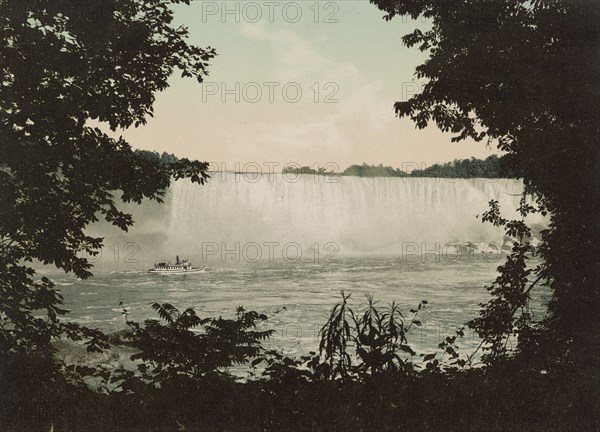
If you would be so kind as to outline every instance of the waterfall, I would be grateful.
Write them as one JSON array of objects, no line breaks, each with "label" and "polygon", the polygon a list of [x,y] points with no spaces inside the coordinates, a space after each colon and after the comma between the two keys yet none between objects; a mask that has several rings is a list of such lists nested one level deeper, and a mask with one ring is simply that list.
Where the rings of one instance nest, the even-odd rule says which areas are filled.
[{"label": "waterfall", "polygon": [[249,244],[258,244],[262,249],[267,244],[298,244],[303,248],[333,244],[342,253],[400,253],[406,243],[440,245],[469,242],[479,244],[504,243],[503,230],[475,217],[487,210],[489,200],[498,200],[504,217],[517,217],[516,211],[523,188],[522,181],[510,179],[381,178],[331,177],[308,175],[257,175],[229,173],[213,173],[211,179],[203,186],[182,180],[173,183],[163,205],[145,203],[140,206],[128,206],[125,210],[133,213],[137,225],[126,235],[118,235],[116,228],[102,226],[100,232],[107,237],[105,244],[115,241],[136,243],[143,258],[151,261],[161,254],[167,257],[179,253],[198,260],[207,244],[234,251]]}]

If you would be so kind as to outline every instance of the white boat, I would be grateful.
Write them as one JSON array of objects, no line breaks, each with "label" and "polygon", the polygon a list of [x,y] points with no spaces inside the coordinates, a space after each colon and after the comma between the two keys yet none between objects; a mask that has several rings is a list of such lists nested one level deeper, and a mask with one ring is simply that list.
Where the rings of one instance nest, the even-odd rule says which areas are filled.
[{"label": "white boat", "polygon": [[164,274],[177,274],[200,273],[205,272],[205,267],[201,268],[193,267],[191,262],[187,259],[180,259],[177,255],[175,264],[167,260],[158,261],[154,264],[154,268],[149,269],[147,273]]}]

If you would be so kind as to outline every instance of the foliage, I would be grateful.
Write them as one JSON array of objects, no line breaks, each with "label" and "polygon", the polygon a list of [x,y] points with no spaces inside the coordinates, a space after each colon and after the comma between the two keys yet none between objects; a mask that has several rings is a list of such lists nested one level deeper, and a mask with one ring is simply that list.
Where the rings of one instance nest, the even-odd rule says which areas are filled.
[{"label": "foliage", "polygon": [[320,331],[321,339],[319,345],[320,354],[324,354],[325,362],[327,369],[324,376],[334,378],[339,375],[343,379],[348,377],[352,365],[349,347],[352,341],[352,335],[350,325],[350,321],[353,314],[352,310],[348,309],[347,304],[350,294],[346,295],[342,292],[342,301],[334,306],[331,311],[328,319]]},{"label": "foliage", "polygon": [[396,169],[389,166],[383,166],[382,164],[376,165],[371,165],[364,163],[361,165],[351,165],[340,174],[346,176],[371,177],[404,177],[408,175],[400,169],[396,168]]},{"label": "foliage", "polygon": [[320,168],[317,170],[307,166],[300,167],[286,166],[281,172],[285,174],[304,174],[350,176],[365,177],[423,177],[446,178],[512,178],[521,177],[520,173],[508,164],[504,157],[500,157],[496,155],[492,155],[483,160],[473,157],[470,159],[456,160],[442,164],[436,164],[420,169],[415,169],[408,173],[399,168],[395,168],[381,164],[377,165],[372,165],[364,163],[360,165],[354,164],[350,166],[340,173],[336,173]]},{"label": "foliage", "polygon": [[127,323],[133,331],[133,346],[140,350],[130,359],[143,361],[139,368],[143,377],[155,384],[165,383],[180,376],[197,379],[211,373],[216,373],[232,366],[243,364],[258,356],[262,350],[261,342],[273,335],[273,330],[260,331],[256,329],[258,323],[267,319],[265,315],[252,311],[247,311],[242,307],[237,308],[235,319],[213,318],[200,318],[191,307],[181,312],[176,307],[168,303],[153,303],[152,307],[166,324],[156,320],[146,320],[143,325],[128,320]]},{"label": "foliage", "polygon": [[[137,371],[122,369],[112,373],[71,366],[60,372],[46,362],[27,361],[20,367],[0,366],[0,386],[16,390],[0,394],[0,424],[6,431],[45,430],[78,431],[187,430],[238,431],[243,424],[243,430],[331,430],[335,431],[388,430],[546,430],[568,425],[578,430],[591,430],[597,425],[599,377],[597,369],[574,369],[561,373],[539,374],[507,362],[495,368],[449,369],[440,367],[436,353],[424,356],[428,366],[422,374],[410,368],[387,367],[385,363],[366,359],[365,364],[382,366],[378,368],[365,368],[358,362],[347,379],[319,374],[319,367],[328,361],[314,352],[299,359],[291,359],[275,351],[263,353],[259,346],[263,338],[254,333],[254,325],[264,318],[260,315],[239,309],[235,320],[201,319],[190,308],[182,311],[171,305],[154,303],[152,307],[163,321],[147,320],[143,327],[128,320],[136,334],[130,340],[141,349],[136,361]],[[414,315],[407,326],[394,304],[380,312],[371,298],[361,313],[353,313],[348,304],[349,295],[342,295],[352,343],[362,343],[364,349],[389,346],[397,353],[394,341],[406,343],[406,333],[411,325],[418,325],[417,314],[428,304],[424,301],[410,312]],[[227,374],[214,374],[207,365],[235,364],[239,358],[249,359],[257,353],[253,366],[266,361],[265,379],[235,383]],[[77,374],[77,368],[82,374],[97,376],[107,383],[94,392],[79,379],[65,379]],[[454,335],[441,342],[440,347],[453,363],[458,358]],[[391,345],[372,342],[387,334]],[[339,304],[333,315],[338,317],[342,308]],[[382,348],[382,356],[391,352]],[[235,354],[223,357],[222,352]]]},{"label": "foliage", "polygon": [[[443,352],[439,360],[436,358],[436,354],[431,354],[425,355],[423,360],[426,362],[426,372],[441,372],[443,371],[451,374],[463,369],[464,369],[468,362],[471,367],[473,354],[467,359],[460,358],[459,349],[456,339],[464,337],[464,327],[457,330],[455,336],[448,336],[437,345]],[[444,358],[448,354],[449,361],[445,363]]]},{"label": "foliage", "polygon": [[[354,341],[356,345],[356,351],[362,362],[360,369],[371,374],[380,372],[384,370],[393,371],[412,369],[399,355],[399,351],[413,355],[417,354],[407,344],[407,333],[413,324],[421,325],[420,321],[413,319],[409,326],[405,326],[404,317],[394,301],[387,309],[381,313],[376,307],[372,296],[367,296],[368,306],[361,315],[353,317],[356,334]],[[425,302],[418,305],[419,311],[422,306]],[[414,310],[415,316],[419,312]]]},{"label": "foliage", "polygon": [[458,178],[497,178],[501,177],[508,178],[520,177],[503,163],[504,159],[495,155],[491,155],[483,160],[473,157],[470,159],[456,160],[443,164],[435,164],[424,169],[416,169],[409,174],[414,177]]},{"label": "foliage", "polygon": [[168,88],[167,80],[176,68],[184,75],[201,81],[207,73],[208,61],[216,54],[212,48],[204,49],[187,44],[187,29],[171,27],[173,17],[169,5],[180,0],[113,0],[68,2],[43,0],[1,1],[2,42],[0,46],[2,98],[0,104],[0,278],[0,352],[3,356],[49,350],[50,338],[65,335],[73,339],[88,338],[90,351],[106,347],[106,340],[100,333],[72,324],[62,324],[58,318],[68,312],[62,308],[62,297],[48,278],[37,279],[31,263],[35,261],[56,266],[81,278],[89,278],[91,265],[83,255],[95,256],[103,240],[86,234],[83,228],[101,218],[126,231],[133,223],[131,216],[117,209],[117,201],[140,203],[144,198],[160,201],[172,179],[190,178],[192,182],[203,183],[208,177],[206,163],[184,159],[159,158],[133,150],[125,140],[108,135],[99,126],[104,123],[113,130],[144,124],[148,116],[152,116],[156,92]]},{"label": "foliage", "polygon": [[[523,175],[526,188],[540,211],[548,212],[551,219],[538,252],[545,265],[531,271],[532,279],[546,283],[553,293],[548,316],[535,332],[531,332],[530,354],[547,363],[567,355],[578,364],[598,364],[600,347],[600,321],[596,318],[600,305],[600,274],[597,258],[599,245],[592,239],[598,232],[598,220],[594,216],[600,209],[600,191],[598,139],[600,130],[598,113],[600,99],[598,50],[600,37],[600,8],[596,2],[556,0],[493,0],[441,2],[436,0],[371,0],[391,19],[398,15],[427,19],[426,30],[417,29],[403,37],[404,44],[429,54],[427,60],[416,68],[416,78],[423,83],[422,91],[409,99],[395,104],[397,116],[410,118],[421,129],[433,121],[441,130],[455,134],[454,141],[468,138],[497,143],[510,169]],[[493,294],[499,298],[498,302],[490,305],[498,311],[498,329],[508,329],[511,309],[523,302],[517,298],[506,302],[500,297],[514,297],[508,291],[524,292],[522,278],[530,275],[522,260],[524,251],[518,248],[502,269],[503,277],[494,284]]]},{"label": "foliage", "polygon": [[[297,385],[298,383],[313,382],[323,379],[332,375],[326,373],[330,370],[329,365],[320,362],[320,357],[313,351],[309,352],[309,355],[305,355],[298,358],[289,357],[277,350],[268,350],[263,355],[252,362],[252,366],[256,368],[257,365],[264,364],[264,369],[261,375],[270,383],[288,385]],[[256,374],[252,372],[251,377],[255,378]]]},{"label": "foliage", "polygon": [[166,152],[160,154],[157,152],[145,150],[137,149],[134,152],[137,156],[155,163],[158,162],[160,165],[168,167],[177,162],[179,162],[179,158],[177,158],[174,154],[170,154]]},{"label": "foliage", "polygon": [[386,373],[355,381],[262,380],[238,383],[218,378],[206,377],[199,381],[187,379],[169,381],[159,388],[150,385],[135,391],[115,391],[108,394],[98,394],[82,388],[61,386],[47,400],[39,399],[26,373],[8,377],[22,385],[14,388],[29,388],[6,401],[5,393],[0,394],[3,408],[0,412],[0,424],[5,431],[55,430],[60,431],[172,431],[183,430],[238,431],[242,430],[281,431],[315,431],[420,430],[427,431],[586,430],[597,430],[599,407],[598,369],[574,369],[561,374],[539,374],[506,365],[501,368],[478,368],[452,375],[436,374],[408,377],[404,374]]},{"label": "foliage", "polygon": [[411,309],[412,319],[407,323],[397,304],[393,303],[383,310],[378,310],[372,296],[368,296],[366,309],[357,312],[347,303],[351,296],[341,292],[342,300],[331,309],[328,319],[320,331],[319,354],[312,352],[307,356],[303,356],[299,359],[289,358],[271,350],[263,359],[267,364],[264,375],[279,381],[298,379],[310,381],[329,380],[354,380],[384,372],[391,373],[411,374],[414,369],[411,360],[416,354],[408,344],[407,335],[413,325],[420,326],[421,322],[416,319],[419,311],[427,305],[427,301],[420,302],[416,309]]},{"label": "foliage", "polygon": [[315,169],[308,166],[297,167],[291,165],[283,167],[282,174],[295,174],[293,175],[302,174],[325,175],[334,175],[335,173],[327,170],[323,167],[318,167],[318,169]]},{"label": "foliage", "polygon": [[[519,208],[522,220],[507,220],[501,216],[498,202],[494,200],[490,201],[490,209],[483,214],[482,221],[491,223],[496,226],[504,226],[507,237],[514,239],[512,250],[505,263],[498,267],[499,274],[493,284],[486,288],[494,298],[481,306],[480,317],[470,321],[468,325],[476,331],[482,339],[483,350],[491,351],[483,357],[484,362],[489,363],[505,360],[509,353],[507,347],[511,337],[529,333],[534,324],[528,307],[530,298],[528,293],[544,278],[544,265],[540,265],[537,269],[528,268],[527,263],[530,258],[536,251],[529,241],[532,237],[529,227],[523,222],[526,215],[537,210],[527,204],[526,198],[522,197]],[[532,274],[538,275],[535,281],[529,280]],[[520,314],[516,315],[519,310]]]}]

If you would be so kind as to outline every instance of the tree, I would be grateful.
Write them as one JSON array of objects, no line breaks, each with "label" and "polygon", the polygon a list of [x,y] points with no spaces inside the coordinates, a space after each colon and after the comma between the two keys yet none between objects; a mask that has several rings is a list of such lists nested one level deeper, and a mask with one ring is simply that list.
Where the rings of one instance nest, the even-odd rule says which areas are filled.
[{"label": "tree", "polygon": [[36,279],[32,261],[54,265],[81,278],[89,278],[91,265],[81,254],[96,255],[103,240],[86,235],[84,228],[101,217],[125,231],[133,224],[132,216],[117,209],[118,201],[139,203],[145,199],[160,201],[172,179],[188,178],[201,185],[208,177],[206,163],[135,152],[123,138],[113,139],[90,121],[105,123],[113,130],[142,125],[153,112],[155,93],[168,87],[167,80],[177,68],[183,77],[195,77],[200,83],[207,73],[208,62],[216,53],[211,47],[205,49],[187,44],[188,29],[171,27],[173,16],[170,3],[189,3],[189,0],[100,0],[96,1],[0,0],[2,33],[0,56],[2,95],[0,103],[0,242],[0,351],[3,361],[12,356],[48,352],[50,339],[64,334],[74,339],[88,338],[88,350],[99,350],[107,345],[102,333],[58,320],[67,311],[62,308],[62,298],[48,278]]},{"label": "tree", "polygon": [[[527,331],[528,343],[521,344],[521,349],[553,361],[560,359],[597,366],[600,341],[598,243],[592,240],[598,233],[598,212],[600,204],[600,189],[598,140],[599,132],[599,74],[600,6],[597,2],[556,0],[472,0],[450,1],[428,0],[371,0],[386,13],[385,20],[400,15],[427,18],[427,30],[417,29],[403,37],[404,44],[428,53],[428,59],[416,68],[416,77],[425,81],[421,93],[395,104],[397,116],[411,118],[420,129],[433,122],[442,130],[455,133],[454,141],[470,138],[498,143],[498,147],[506,152],[510,168],[523,175],[527,194],[532,196],[538,211],[550,212],[551,224],[543,233],[543,245],[538,252],[545,263],[531,273],[530,282],[549,284],[553,294],[547,318]],[[527,295],[531,287],[523,285],[523,294]],[[537,211],[529,205],[528,211]]]},{"label": "tree", "polygon": [[133,345],[140,351],[131,357],[132,360],[143,360],[141,369],[146,377],[154,383],[160,385],[181,376],[193,379],[199,379],[211,373],[224,373],[220,370],[244,364],[260,354],[263,350],[261,342],[272,336],[275,330],[256,330],[257,324],[267,320],[266,316],[253,311],[246,311],[241,305],[236,309],[236,319],[212,318],[200,318],[191,307],[181,312],[174,306],[167,303],[160,304],[154,303],[152,307],[167,324],[151,319],[146,320],[143,325],[128,320],[127,323],[133,331]]},{"label": "tree", "polygon": [[483,160],[474,158],[461,160],[456,160],[441,165],[435,164],[422,170],[418,169],[412,171],[410,175],[414,177],[439,177],[462,178],[484,178],[515,177],[517,176],[508,170],[502,170],[502,159],[496,155],[492,155]]}]

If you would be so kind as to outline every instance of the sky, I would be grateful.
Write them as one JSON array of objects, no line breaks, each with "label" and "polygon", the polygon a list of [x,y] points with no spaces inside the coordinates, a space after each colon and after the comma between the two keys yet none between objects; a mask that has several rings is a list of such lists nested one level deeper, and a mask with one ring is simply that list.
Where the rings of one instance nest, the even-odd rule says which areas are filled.
[{"label": "sky", "polygon": [[406,99],[422,85],[414,77],[414,68],[426,59],[426,54],[402,46],[401,37],[415,28],[427,28],[427,22],[398,17],[391,21],[382,20],[384,14],[366,0],[272,2],[198,1],[175,6],[175,25],[185,25],[189,28],[191,44],[214,47],[218,55],[213,59],[204,83],[175,74],[171,77],[169,89],[157,95],[155,115],[146,125],[120,132],[136,148],[173,153],[177,156],[209,161],[218,169],[229,170],[247,169],[251,166],[274,166],[276,171],[285,165],[292,164],[341,170],[352,164],[381,164],[408,169],[415,164],[422,166],[474,156],[484,158],[497,151],[483,144],[470,141],[452,144],[450,134],[442,133],[433,125],[419,131],[409,119],[397,119],[393,109],[393,102]]}]

